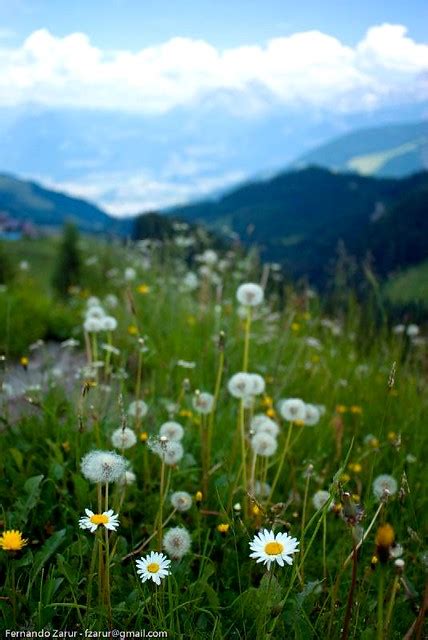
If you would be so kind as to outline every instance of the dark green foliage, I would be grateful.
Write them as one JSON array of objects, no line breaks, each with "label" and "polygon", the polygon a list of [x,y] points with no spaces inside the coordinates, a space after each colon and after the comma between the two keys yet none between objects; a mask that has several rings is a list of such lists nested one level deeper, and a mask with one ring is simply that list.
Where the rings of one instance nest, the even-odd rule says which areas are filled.
[{"label": "dark green foliage", "polygon": [[9,255],[4,246],[2,242],[0,242],[0,284],[5,284],[9,282],[13,277],[14,271]]},{"label": "dark green foliage", "polygon": [[76,227],[72,223],[67,223],[64,228],[62,241],[60,245],[52,281],[53,287],[60,296],[65,297],[70,293],[70,287],[79,285],[81,267],[81,262],[78,245],[79,239],[79,235]]},{"label": "dark green foliage", "polygon": [[342,241],[351,255],[363,260],[370,249],[373,254],[373,268],[384,274],[393,269],[415,264],[428,256],[428,245],[424,241],[428,233],[428,217],[425,213],[424,198],[428,190],[428,173],[424,172],[403,180],[367,178],[352,174],[336,174],[326,170],[314,167],[299,171],[283,173],[267,181],[244,185],[217,200],[174,209],[171,213],[187,220],[202,222],[218,229],[226,225],[240,236],[247,245],[258,245],[265,259],[282,263],[288,273],[294,277],[307,276],[312,283],[324,285],[335,261],[338,242]]}]

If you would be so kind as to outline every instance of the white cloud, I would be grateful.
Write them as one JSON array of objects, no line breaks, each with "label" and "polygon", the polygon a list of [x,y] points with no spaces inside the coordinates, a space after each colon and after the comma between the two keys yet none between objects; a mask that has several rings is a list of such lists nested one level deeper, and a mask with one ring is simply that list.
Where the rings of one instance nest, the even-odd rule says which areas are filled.
[{"label": "white cloud", "polygon": [[382,24],[369,29],[362,40],[353,47],[345,45],[336,38],[317,31],[309,31],[272,39],[263,46],[257,44],[221,50],[202,40],[176,37],[164,43],[134,52],[125,50],[107,51],[95,47],[84,33],[73,33],[64,37],[57,37],[45,29],[35,31],[16,49],[0,43],[0,105],[16,105],[31,101],[51,106],[73,106],[137,111],[143,113],[163,113],[175,107],[190,105],[200,100],[216,99],[229,108],[256,111],[266,108],[273,102],[290,106],[310,106],[326,108],[333,111],[351,111],[380,105],[426,98],[428,91],[425,75],[428,71],[428,45],[414,42],[403,25]]},{"label": "white cloud", "polygon": [[60,181],[56,181],[44,175],[30,176],[48,188],[91,201],[95,202],[106,211],[115,216],[120,217],[153,210],[158,210],[173,206],[187,203],[198,198],[212,196],[213,192],[231,187],[242,182],[247,176],[241,171],[233,171],[212,175],[192,175],[184,182],[170,177],[158,178],[148,171],[142,171],[130,174],[126,172],[116,172],[90,173],[79,179]]}]

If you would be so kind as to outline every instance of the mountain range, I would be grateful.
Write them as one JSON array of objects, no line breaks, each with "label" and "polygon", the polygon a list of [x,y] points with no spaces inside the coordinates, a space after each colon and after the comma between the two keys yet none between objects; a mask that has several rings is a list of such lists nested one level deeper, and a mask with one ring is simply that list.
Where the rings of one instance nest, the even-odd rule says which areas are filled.
[{"label": "mountain range", "polygon": [[[373,256],[375,269],[382,276],[427,259],[428,217],[425,210],[428,193],[428,173],[420,170],[426,163],[428,124],[423,122],[370,129],[344,136],[301,157],[291,170],[258,177],[229,190],[191,204],[169,208],[165,211],[139,217],[120,219],[111,217],[100,207],[45,187],[4,174],[0,176],[0,211],[22,220],[29,220],[42,227],[56,227],[71,218],[86,232],[102,232],[140,236],[160,229],[168,235],[172,220],[177,218],[207,227],[225,235],[237,234],[246,246],[257,245],[264,259],[281,263],[292,277],[308,276],[311,281],[320,284],[324,282],[336,257],[340,239],[351,254],[361,259],[369,252]],[[374,174],[395,173],[401,177],[376,177],[364,175],[370,167]],[[324,164],[326,168],[307,166],[311,162]],[[410,176],[405,175],[414,170],[420,171]],[[354,171],[360,166],[360,175]]]}]

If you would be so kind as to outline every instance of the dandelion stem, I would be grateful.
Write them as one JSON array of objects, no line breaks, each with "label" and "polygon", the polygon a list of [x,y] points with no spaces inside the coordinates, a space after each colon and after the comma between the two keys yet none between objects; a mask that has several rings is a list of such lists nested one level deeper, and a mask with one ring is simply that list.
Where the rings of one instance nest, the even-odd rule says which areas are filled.
[{"label": "dandelion stem", "polygon": [[357,549],[355,543],[353,543],[353,548],[352,557],[353,561],[352,570],[352,578],[348,598],[341,640],[347,640],[349,633],[349,629],[351,620],[352,612],[353,600],[356,583],[357,571],[357,563],[358,559],[357,554]]},{"label": "dandelion stem", "polygon": [[[245,430],[245,421],[244,406],[242,398],[240,402],[239,416],[239,420],[241,440],[241,465],[243,476],[243,485],[244,493],[246,494],[248,489],[247,480],[247,468],[246,453]],[[247,516],[247,499],[245,499],[244,508],[244,515]]]},{"label": "dandelion stem", "polygon": [[[304,557],[304,536],[306,516],[306,512],[308,493],[311,474],[309,472],[306,479],[304,497],[302,514],[301,531],[300,552],[301,550],[302,557]],[[301,572],[301,580],[304,584],[304,565],[302,561]]]},{"label": "dandelion stem", "polygon": [[268,502],[271,502],[276,486],[280,477],[281,473],[285,460],[287,454],[289,449],[292,432],[292,423],[290,423],[288,432],[286,442],[284,446],[275,478],[272,485],[270,494]]},{"label": "dandelion stem", "polygon": [[247,312],[245,326],[244,349],[243,362],[243,366],[242,371],[247,373],[249,362],[249,353],[250,333],[252,317],[252,309],[249,305],[247,308]]},{"label": "dandelion stem", "polygon": [[158,517],[158,551],[162,551],[162,533],[163,507],[164,495],[165,473],[165,466],[164,455],[162,456],[161,467],[160,490],[159,512]]},{"label": "dandelion stem", "polygon": [[[358,551],[369,534],[385,503],[381,502],[375,514],[374,515],[372,520],[366,530],[363,536],[356,546],[356,550]],[[353,556],[352,552],[346,559],[342,568],[345,569],[351,560]]]},{"label": "dandelion stem", "polygon": [[384,631],[385,629],[385,636],[388,637],[388,631],[392,618],[393,611],[395,603],[396,595],[398,590],[400,577],[397,573],[394,577],[394,579],[392,587],[391,594],[386,614]]},{"label": "dandelion stem", "polygon": [[383,640],[384,636],[384,584],[385,578],[384,567],[380,565],[379,570],[378,598],[377,615],[377,640]]}]

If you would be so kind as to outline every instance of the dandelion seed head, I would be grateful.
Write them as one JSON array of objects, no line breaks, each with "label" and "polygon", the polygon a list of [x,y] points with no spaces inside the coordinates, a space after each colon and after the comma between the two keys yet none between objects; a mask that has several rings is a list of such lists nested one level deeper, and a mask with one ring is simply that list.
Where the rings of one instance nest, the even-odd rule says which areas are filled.
[{"label": "dandelion seed head", "polygon": [[386,474],[382,474],[375,478],[372,488],[375,496],[378,500],[386,499],[391,496],[393,496],[397,492],[398,486],[396,479],[390,475]]},{"label": "dandelion seed head", "polygon": [[259,305],[263,302],[264,296],[264,292],[260,285],[253,283],[246,283],[239,286],[236,293],[236,298],[240,304],[249,307],[254,307]]},{"label": "dandelion seed head", "polygon": [[286,420],[292,422],[298,422],[296,421],[304,422],[306,417],[306,406],[302,399],[296,398],[290,398],[280,401],[279,407],[279,411],[282,417]]},{"label": "dandelion seed head", "polygon": [[264,457],[270,457],[276,452],[277,448],[277,441],[273,436],[266,432],[257,432],[251,439],[251,446],[255,454]]},{"label": "dandelion seed head", "polygon": [[173,421],[167,421],[161,425],[159,432],[161,438],[166,437],[168,441],[173,441],[177,442],[181,441],[184,435],[184,430],[181,424],[177,422]]},{"label": "dandelion seed head", "polygon": [[173,508],[180,512],[186,512],[191,508],[192,504],[192,497],[189,493],[182,491],[177,491],[172,494],[170,499],[172,504]]},{"label": "dandelion seed head", "polygon": [[207,392],[201,392],[194,395],[192,404],[194,408],[198,413],[207,415],[212,411],[214,403],[214,396]]},{"label": "dandelion seed head", "polygon": [[190,551],[191,545],[191,537],[188,531],[183,527],[176,527],[169,530],[165,535],[163,539],[163,547],[170,557],[174,559],[180,559]]},{"label": "dandelion seed head", "polygon": [[136,434],[131,428],[126,427],[124,428],[119,428],[114,431],[111,437],[111,440],[114,447],[120,449],[126,449],[130,448],[136,444],[137,440]]},{"label": "dandelion seed head", "polygon": [[251,429],[256,433],[262,432],[269,433],[272,437],[276,438],[278,435],[280,430],[278,424],[270,418],[264,414],[257,414],[251,421]]},{"label": "dandelion seed head", "polygon": [[109,483],[117,480],[123,475],[126,470],[127,462],[123,457],[115,452],[111,451],[94,450],[85,455],[82,459],[81,464],[81,469],[82,473],[89,481],[99,483]]},{"label": "dandelion seed head", "polygon": [[148,412],[148,407],[146,403],[142,400],[138,400],[131,402],[128,408],[128,416],[134,418],[138,417],[142,418],[146,416]]}]

